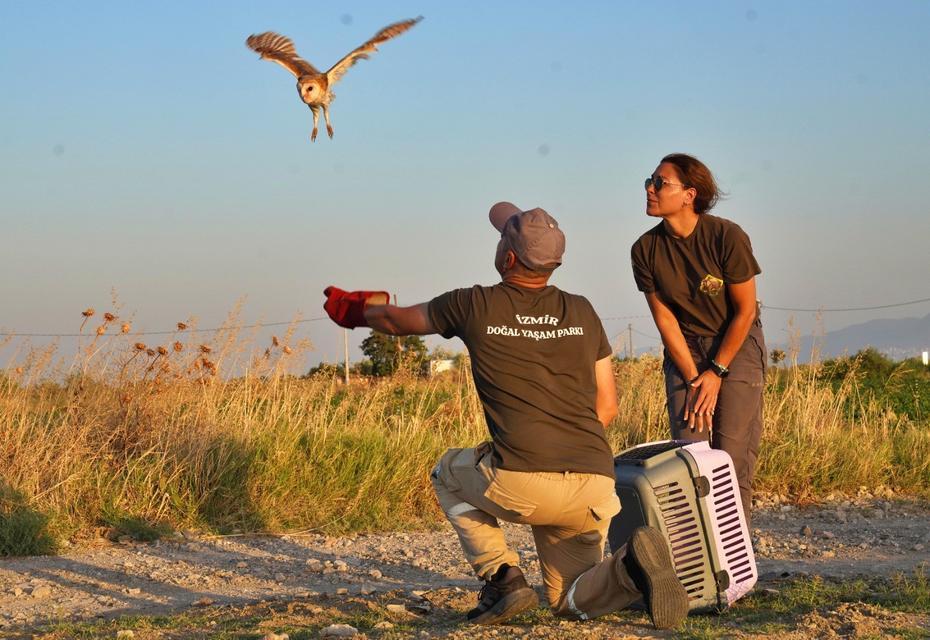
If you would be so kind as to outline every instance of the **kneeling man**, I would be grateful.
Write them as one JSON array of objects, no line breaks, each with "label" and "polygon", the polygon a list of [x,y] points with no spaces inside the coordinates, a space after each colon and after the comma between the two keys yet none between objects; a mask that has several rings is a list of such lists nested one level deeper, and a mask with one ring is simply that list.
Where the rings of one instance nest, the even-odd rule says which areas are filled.
[{"label": "kneeling man", "polygon": [[477,605],[466,616],[474,624],[499,624],[538,604],[518,565],[518,555],[507,545],[498,520],[531,525],[549,605],[557,615],[588,619],[619,609],[642,597],[656,628],[676,627],[687,615],[687,594],[674,573],[667,545],[658,530],[645,527],[636,530],[626,545],[605,560],[603,554],[608,524],[621,507],[614,488],[613,458],[604,430],[617,413],[615,382],[611,362],[611,349],[599,319],[588,300],[548,284],[551,274],[561,263],[566,240],[555,219],[540,208],[524,211],[509,203],[499,203],[490,208],[490,220],[500,234],[494,261],[501,283],[447,291],[427,303],[407,307],[387,306],[384,292],[347,292],[328,287],[325,309],[341,327],[368,326],[383,333],[401,335],[438,333],[446,338],[459,337],[468,348],[475,385],[484,410],[491,440],[475,448],[449,450],[432,470],[431,479],[442,508],[457,533],[467,559],[484,584]]}]

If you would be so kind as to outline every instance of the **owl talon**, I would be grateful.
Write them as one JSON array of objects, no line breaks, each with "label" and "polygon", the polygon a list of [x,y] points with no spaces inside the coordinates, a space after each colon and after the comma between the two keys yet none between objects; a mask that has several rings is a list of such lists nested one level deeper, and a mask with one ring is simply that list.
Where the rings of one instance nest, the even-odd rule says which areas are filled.
[{"label": "owl talon", "polygon": [[312,130],[310,138],[312,142],[315,142],[318,133],[318,129],[316,127]]},{"label": "owl talon", "polygon": [[332,139],[334,134],[334,130],[332,126],[327,125],[327,132],[330,139]]}]

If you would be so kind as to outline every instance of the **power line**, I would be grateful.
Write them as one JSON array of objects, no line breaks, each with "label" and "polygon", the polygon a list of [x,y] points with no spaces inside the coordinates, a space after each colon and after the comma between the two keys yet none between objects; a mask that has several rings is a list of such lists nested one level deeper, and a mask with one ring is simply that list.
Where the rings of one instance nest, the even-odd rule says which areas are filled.
[{"label": "power line", "polygon": [[[889,304],[857,307],[831,308],[804,308],[782,307],[763,304],[759,305],[764,309],[793,312],[844,312],[877,310],[907,306],[930,302],[930,297],[909,301]],[[293,325],[326,320],[326,315],[302,320],[265,323],[258,323],[203,329],[186,329],[182,331],[190,334],[197,333],[215,333],[221,331]],[[40,337],[45,338],[88,337],[93,336],[93,332],[83,333],[25,333],[5,331],[0,331],[0,337]],[[115,335],[147,336],[156,335],[170,335],[183,332],[176,330],[136,332],[125,334],[110,334]],[[653,317],[647,313],[642,315],[610,316],[601,317],[601,321],[640,319]],[[654,340],[660,340],[660,338],[632,329],[635,334]]]},{"label": "power line", "polygon": [[[632,332],[642,337],[652,340],[661,342],[661,338],[657,336],[650,335],[637,330],[634,328]],[[625,327],[623,330],[613,335],[613,337],[608,341],[612,344],[620,337],[627,333],[629,329]]]},{"label": "power line", "polygon": [[[118,335],[135,336],[168,335],[183,333],[213,333],[221,331],[271,327],[305,323],[328,319],[326,316],[293,321],[266,323],[257,323],[246,325],[237,325],[206,329],[195,329],[137,332],[110,334],[111,336]],[[0,336],[27,337],[92,337],[97,335],[93,332],[83,333],[52,333],[48,334],[38,333],[0,332]]]},{"label": "power line", "polygon": [[612,345],[618,338],[628,332],[626,328],[609,339],[610,344]]},{"label": "power line", "polygon": [[[329,319],[325,316],[300,320],[229,326],[205,329],[195,329],[132,332],[126,333],[108,334],[112,337],[118,335],[137,336],[170,335],[184,333],[190,334],[197,333],[214,333],[222,331],[283,326],[313,322]],[[92,331],[85,333],[23,333],[11,331],[9,332],[0,332],[0,336],[23,337],[60,338],[79,337],[94,337],[96,333]],[[652,317],[647,315],[638,316],[621,316],[601,318],[601,320],[607,320]],[[658,340],[659,338],[645,334],[633,328],[634,332],[644,337]]]},{"label": "power line", "polygon": [[876,310],[900,307],[923,303],[930,302],[930,298],[925,298],[904,302],[871,306],[839,308],[791,308],[772,306],[761,303],[762,309],[767,309],[783,311],[804,312],[842,312],[859,311]]},{"label": "power line", "polygon": [[660,337],[647,334],[637,330],[634,328],[632,332],[637,334],[637,335],[653,340],[661,341]]}]

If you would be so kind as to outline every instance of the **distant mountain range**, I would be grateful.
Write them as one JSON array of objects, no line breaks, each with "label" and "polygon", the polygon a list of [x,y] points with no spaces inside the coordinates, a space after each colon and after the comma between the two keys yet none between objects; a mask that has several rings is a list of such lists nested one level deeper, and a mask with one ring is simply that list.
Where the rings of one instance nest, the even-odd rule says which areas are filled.
[{"label": "distant mountain range", "polygon": [[[874,320],[829,332],[821,336],[802,336],[800,343],[799,361],[807,363],[812,352],[812,345],[816,345],[822,358],[841,356],[845,354],[851,355],[870,346],[885,354],[896,361],[914,357],[920,357],[922,351],[930,351],[930,313],[922,318],[886,319]],[[769,347],[787,348],[784,344],[770,344]]]}]

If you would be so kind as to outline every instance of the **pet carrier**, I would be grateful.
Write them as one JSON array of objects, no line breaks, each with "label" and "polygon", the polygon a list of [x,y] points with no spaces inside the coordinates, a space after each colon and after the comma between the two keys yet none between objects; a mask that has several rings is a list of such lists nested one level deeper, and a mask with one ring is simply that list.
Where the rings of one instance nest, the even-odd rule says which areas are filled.
[{"label": "pet carrier", "polygon": [[659,529],[668,541],[677,576],[688,593],[690,611],[724,610],[732,603],[750,591],[757,580],[757,571],[749,534],[742,508],[737,480],[731,459],[726,452],[710,448],[707,442],[664,441],[644,444],[626,450],[615,458],[616,490],[623,508],[611,523],[608,538],[612,549],[617,549],[627,541],[635,527],[646,525]]}]

